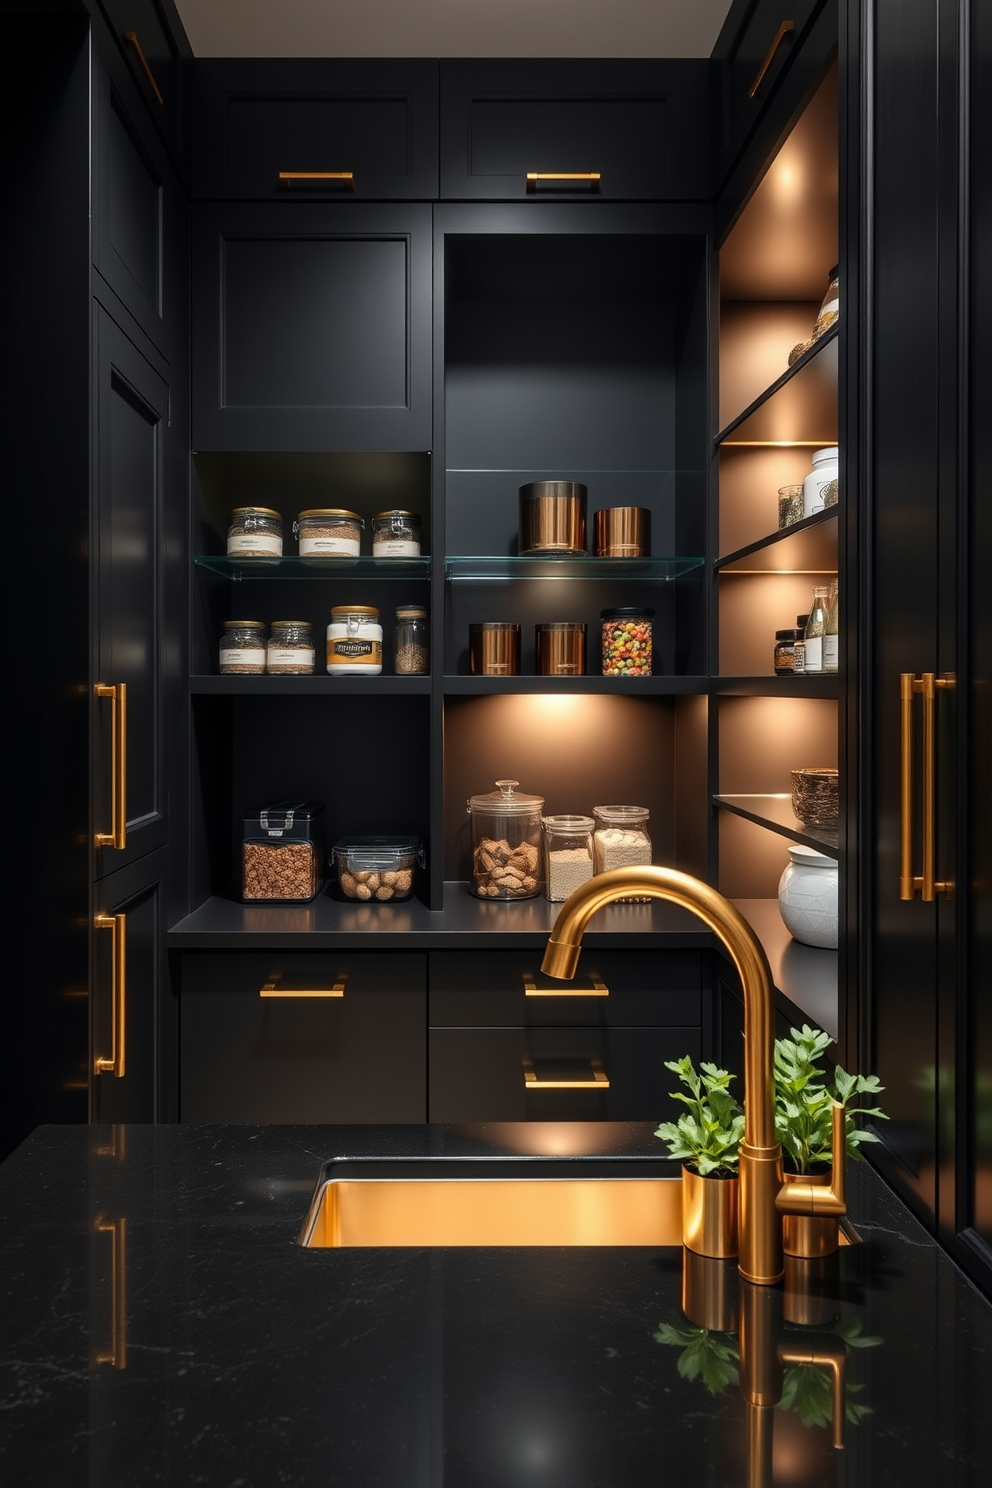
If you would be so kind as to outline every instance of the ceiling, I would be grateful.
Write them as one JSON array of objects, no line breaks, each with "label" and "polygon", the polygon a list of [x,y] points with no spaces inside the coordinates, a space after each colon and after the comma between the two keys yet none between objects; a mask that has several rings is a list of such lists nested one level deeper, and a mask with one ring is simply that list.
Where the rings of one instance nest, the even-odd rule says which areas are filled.
[{"label": "ceiling", "polygon": [[174,0],[195,57],[598,57],[700,57],[710,55],[732,0]]}]

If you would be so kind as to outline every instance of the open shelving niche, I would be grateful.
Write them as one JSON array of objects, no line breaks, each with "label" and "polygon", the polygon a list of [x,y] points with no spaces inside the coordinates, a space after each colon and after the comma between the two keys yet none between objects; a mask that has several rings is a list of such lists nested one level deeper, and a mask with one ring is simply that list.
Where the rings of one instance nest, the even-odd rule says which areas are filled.
[{"label": "open shelving niche", "polygon": [[795,626],[797,615],[808,611],[813,583],[838,575],[839,520],[836,506],[779,530],[777,488],[803,481],[814,450],[838,443],[839,327],[829,329],[789,365],[791,349],[810,337],[831,267],[838,261],[838,76],[834,65],[816,89],[718,250],[720,287],[718,432],[713,439],[716,497],[717,557],[712,561],[714,617],[713,714],[718,787],[714,794],[718,886],[744,913],[766,947],[778,989],[793,1007],[838,1036],[837,953],[794,942],[778,913],[777,883],[788,861],[787,843],[803,844],[839,860],[838,833],[806,828],[791,808],[791,768],[838,765],[839,676],[776,678],[772,660],[775,630]]}]

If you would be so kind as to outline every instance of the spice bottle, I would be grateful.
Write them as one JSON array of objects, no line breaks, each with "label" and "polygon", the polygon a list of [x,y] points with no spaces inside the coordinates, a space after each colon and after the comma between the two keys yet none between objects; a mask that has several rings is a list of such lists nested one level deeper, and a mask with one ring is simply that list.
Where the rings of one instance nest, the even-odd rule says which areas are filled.
[{"label": "spice bottle", "polygon": [[808,613],[798,614],[796,620],[796,638],[793,649],[793,675],[803,675],[805,671],[805,628],[809,618]]},{"label": "spice bottle", "polygon": [[[594,871],[597,875],[621,867],[650,865],[652,860],[652,844],[647,829],[649,809],[641,806],[619,805],[594,806],[595,829],[593,839]],[[646,902],[643,896],[631,895],[616,902]]]},{"label": "spice bottle", "polygon": [[418,605],[397,606],[393,642],[393,652],[394,670],[397,675],[426,675],[429,671],[429,633],[426,608]]},{"label": "spice bottle", "polygon": [[418,515],[404,510],[394,510],[377,513],[372,519],[372,549],[374,557],[418,557],[421,551],[421,520]]},{"label": "spice bottle", "polygon": [[803,635],[803,631],[796,628],[788,628],[775,631],[775,644],[773,654],[773,663],[775,676],[792,676],[794,672],[794,663],[796,643]]},{"label": "spice bottle", "polygon": [[280,513],[270,508],[246,506],[233,509],[227,533],[227,555],[231,557],[277,561],[283,556],[283,527]]},{"label": "spice bottle", "polygon": [[624,606],[601,611],[602,662],[602,675],[607,676],[636,677],[652,675],[652,622],[655,610],[636,606]]},{"label": "spice bottle", "polygon": [[332,618],[326,633],[326,671],[332,675],[378,675],[382,669],[382,628],[378,620],[379,612],[377,607],[353,604],[332,607]]},{"label": "spice bottle", "polygon": [[804,669],[806,674],[821,674],[825,671],[824,660],[824,640],[825,636],[829,587],[825,585],[814,587],[812,601],[804,637]]},{"label": "spice bottle", "polygon": [[831,582],[829,587],[825,625],[823,654],[824,662],[824,673],[837,673],[839,656],[838,613],[838,583],[836,579]]},{"label": "spice bottle", "polygon": [[516,792],[517,780],[496,780],[497,790],[468,798],[467,809],[471,818],[473,851],[470,890],[478,897],[498,900],[519,899],[537,896],[542,887],[541,854],[541,820],[545,797]]},{"label": "spice bottle", "polygon": [[268,643],[266,669],[270,675],[302,675],[314,673],[315,651],[311,623],[304,620],[277,620],[272,622],[271,631]]},{"label": "spice bottle", "polygon": [[266,667],[266,627],[262,622],[253,620],[230,620],[225,622],[219,646],[219,670],[221,674],[263,675]]},{"label": "spice bottle", "polygon": [[595,821],[589,816],[561,814],[542,817],[544,833],[544,865],[545,891],[547,899],[554,902],[563,901],[593,875],[593,850],[592,837]]}]

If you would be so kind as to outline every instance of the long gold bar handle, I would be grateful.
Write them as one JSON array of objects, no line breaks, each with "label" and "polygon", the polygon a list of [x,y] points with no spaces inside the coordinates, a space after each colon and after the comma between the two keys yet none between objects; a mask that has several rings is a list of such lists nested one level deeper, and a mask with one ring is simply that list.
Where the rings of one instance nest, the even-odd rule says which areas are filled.
[{"label": "long gold bar handle", "polygon": [[112,788],[112,816],[110,833],[95,833],[94,839],[96,847],[112,847],[122,851],[126,846],[127,716],[126,683],[114,684],[96,684],[95,691],[96,698],[110,698],[112,708],[112,756],[111,760]]},{"label": "long gold bar handle", "polygon": [[321,172],[313,171],[280,171],[277,178],[288,188],[294,182],[338,182],[350,189],[354,189],[354,173],[350,171]]},{"label": "long gold bar handle", "polygon": [[[901,786],[900,900],[912,900],[919,891],[922,902],[933,902],[939,894],[949,894],[954,886],[950,881],[937,881],[935,875],[936,839],[936,699],[938,690],[954,688],[954,676],[938,677],[930,671],[920,674],[904,673],[900,674]],[[916,876],[913,869],[913,753],[912,744],[913,700],[918,693],[922,698],[922,873]]]},{"label": "long gold bar handle", "polygon": [[135,30],[124,30],[124,38],[133,48],[154,95],[159,105],[164,105],[164,100],[141,47]]},{"label": "long gold bar handle", "polygon": [[770,48],[757,74],[748,91],[748,98],[753,99],[758,91],[785,37],[794,31],[795,24],[793,19],[787,19],[782,21]]},{"label": "long gold bar handle", "polygon": [[530,1060],[525,1060],[523,1066],[525,1088],[529,1090],[546,1089],[591,1089],[604,1090],[610,1088],[610,1082],[598,1060],[592,1059],[590,1063],[592,1079],[557,1079],[543,1080],[539,1079]]},{"label": "long gold bar handle", "polygon": [[127,1361],[126,1316],[126,1217],[122,1216],[109,1222],[102,1218],[96,1222],[97,1232],[112,1234],[111,1275],[112,1317],[112,1345],[110,1350],[96,1353],[97,1364],[109,1364],[118,1369],[126,1368]]},{"label": "long gold bar handle", "polygon": [[901,796],[900,812],[901,824],[900,881],[900,900],[913,900],[917,883],[913,869],[913,775],[912,740],[913,702],[916,680],[914,673],[901,673],[900,678],[900,720]]},{"label": "long gold bar handle", "polygon": [[591,988],[537,988],[533,976],[525,971],[522,975],[525,996],[542,998],[553,997],[609,997],[609,989],[597,975],[590,975]]},{"label": "long gold bar handle", "polygon": [[96,929],[109,929],[113,932],[112,955],[112,1057],[97,1057],[94,1062],[95,1073],[111,1073],[117,1078],[123,1078],[125,1073],[126,1029],[126,914],[121,913],[113,915],[97,914],[94,919]]},{"label": "long gold bar handle", "polygon": [[598,191],[601,181],[601,172],[581,172],[577,173],[557,172],[526,172],[526,189],[528,193],[534,193],[541,182],[552,182],[556,183],[571,182],[587,185],[592,192]]},{"label": "long gold bar handle", "polygon": [[259,989],[259,997],[266,998],[295,999],[300,998],[343,998],[345,990],[346,976],[341,976],[330,989],[309,989],[303,990],[278,988],[273,980]]}]

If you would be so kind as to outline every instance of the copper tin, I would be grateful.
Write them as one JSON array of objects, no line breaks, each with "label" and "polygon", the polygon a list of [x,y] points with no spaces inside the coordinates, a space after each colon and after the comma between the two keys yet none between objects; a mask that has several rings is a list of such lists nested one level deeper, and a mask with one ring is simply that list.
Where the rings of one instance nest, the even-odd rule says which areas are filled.
[{"label": "copper tin", "polygon": [[586,554],[586,510],[587,488],[581,483],[563,480],[529,482],[519,488],[518,554]]},{"label": "copper tin", "polygon": [[651,514],[649,509],[637,507],[616,507],[598,510],[594,515],[594,554],[598,557],[645,557],[650,555]]},{"label": "copper tin", "polygon": [[471,674],[485,676],[505,676],[518,674],[520,667],[520,627],[518,623],[508,622],[482,622],[469,625],[469,657]]},{"label": "copper tin", "polygon": [[554,622],[535,625],[536,672],[539,676],[575,676],[584,675],[586,670],[586,627],[584,623]]}]

